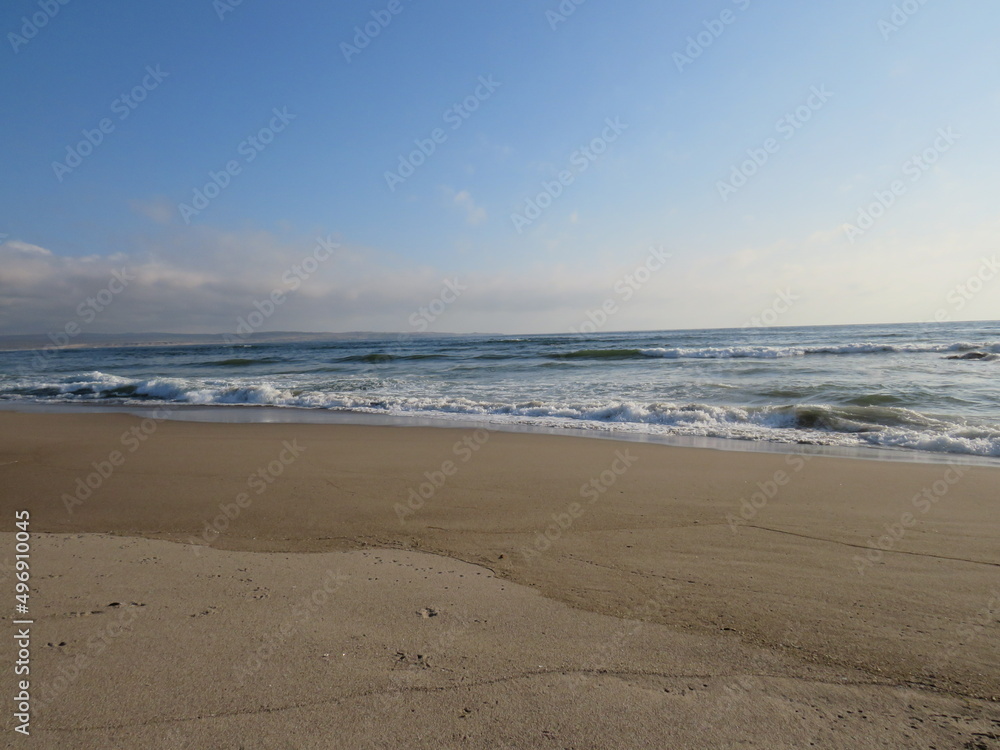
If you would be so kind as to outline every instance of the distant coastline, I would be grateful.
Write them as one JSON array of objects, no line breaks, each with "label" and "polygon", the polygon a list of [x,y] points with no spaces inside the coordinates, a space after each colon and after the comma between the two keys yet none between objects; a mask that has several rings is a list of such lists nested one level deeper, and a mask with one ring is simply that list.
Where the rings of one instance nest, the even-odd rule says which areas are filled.
[{"label": "distant coastline", "polygon": [[[60,344],[53,340],[53,334],[16,334],[0,335],[0,351],[16,351],[42,349],[49,347],[61,349],[83,349],[113,347],[172,346],[223,345],[230,343],[227,337],[232,337],[233,333],[186,334],[151,332],[147,333],[96,333],[76,335],[71,343]],[[479,333],[459,334],[455,333],[354,331],[350,332],[311,332],[280,331],[252,333],[240,336],[241,343],[254,344],[285,343],[345,340],[377,340],[396,339],[402,336],[409,338],[426,338],[472,336],[499,336],[503,334]]]}]

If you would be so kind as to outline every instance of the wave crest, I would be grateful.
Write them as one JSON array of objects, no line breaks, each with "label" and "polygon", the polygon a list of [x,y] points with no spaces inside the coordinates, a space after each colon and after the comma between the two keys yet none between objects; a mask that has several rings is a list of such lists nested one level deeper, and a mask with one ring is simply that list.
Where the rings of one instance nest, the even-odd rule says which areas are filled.
[{"label": "wave crest", "polygon": [[403,416],[421,416],[558,427],[574,426],[609,431],[828,445],[886,447],[983,456],[1000,457],[1000,425],[949,418],[941,418],[893,405],[891,399],[874,398],[851,405],[809,404],[798,403],[763,406],[716,405],[701,403],[583,400],[502,402],[450,396],[424,397],[385,393],[367,393],[369,382],[328,384],[330,390],[264,381],[182,378],[130,379],[95,371],[68,377],[57,383],[13,384],[0,391],[0,398],[66,402],[92,402],[96,400],[120,404],[146,404],[153,402],[225,406],[258,405],[322,409]]}]

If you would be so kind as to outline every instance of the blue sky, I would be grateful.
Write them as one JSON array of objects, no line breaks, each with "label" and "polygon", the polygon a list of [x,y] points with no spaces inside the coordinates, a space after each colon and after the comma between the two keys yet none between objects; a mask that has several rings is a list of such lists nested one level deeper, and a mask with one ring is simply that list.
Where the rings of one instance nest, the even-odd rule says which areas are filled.
[{"label": "blue sky", "polygon": [[[996,217],[1000,52],[994,40],[1000,7],[970,0],[849,0],[833,5],[733,0],[688,4],[653,2],[428,3],[418,0],[280,5],[253,0],[146,3],[14,0],[0,14],[0,85],[8,104],[0,150],[0,333],[43,333],[76,319],[78,303],[107,286],[113,270],[127,267],[134,278],[88,326],[87,331],[223,332],[273,290],[289,294],[261,330],[408,330],[412,313],[437,298],[449,278],[465,289],[432,324],[433,331],[567,332],[610,298],[615,305],[606,330],[742,325],[789,297],[775,321],[780,325],[1000,318],[1000,279],[991,287],[1000,221]],[[293,291],[282,281],[287,270],[313,253],[320,236],[340,247]],[[652,247],[670,254],[625,301],[615,286],[649,259]],[[561,174],[570,173],[558,196],[530,224],[513,218]],[[438,130],[434,151],[390,190],[386,175]],[[237,164],[225,187],[195,214],[182,208],[231,161]],[[869,228],[858,224],[878,193],[892,198]],[[101,142],[77,162],[72,155],[89,130],[94,141],[104,119]],[[362,49],[346,50],[366,24],[379,31]],[[246,140],[277,123],[264,146]],[[137,86],[139,102],[122,101]]]}]

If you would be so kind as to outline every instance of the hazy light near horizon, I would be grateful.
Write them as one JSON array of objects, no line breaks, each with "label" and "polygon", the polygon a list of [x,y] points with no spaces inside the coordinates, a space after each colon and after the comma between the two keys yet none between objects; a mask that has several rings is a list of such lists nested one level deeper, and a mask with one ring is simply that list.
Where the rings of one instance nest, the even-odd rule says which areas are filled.
[{"label": "hazy light near horizon", "polygon": [[187,2],[166,7],[124,6],[112,14],[69,2],[53,13],[29,2],[0,12],[8,43],[1,81],[9,102],[17,102],[0,149],[8,178],[0,187],[0,333],[172,331],[226,333],[254,314],[255,330],[487,331],[513,333],[948,320],[1000,319],[1000,248],[992,164],[998,163],[998,50],[991,37],[1000,9],[984,2],[847,2],[830,7],[734,0],[686,9],[646,3],[550,2],[522,8],[379,1],[341,8],[313,1],[289,7]]}]

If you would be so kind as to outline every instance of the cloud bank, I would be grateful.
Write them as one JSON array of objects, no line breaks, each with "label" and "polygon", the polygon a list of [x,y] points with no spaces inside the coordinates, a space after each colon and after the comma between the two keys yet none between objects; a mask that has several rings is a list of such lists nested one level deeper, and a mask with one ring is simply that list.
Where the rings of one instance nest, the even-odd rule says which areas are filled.
[{"label": "cloud bank", "polygon": [[851,246],[836,228],[766,247],[741,247],[721,256],[671,247],[666,262],[652,263],[654,248],[630,248],[604,254],[618,260],[598,266],[590,257],[585,267],[541,260],[536,265],[503,273],[427,267],[376,249],[353,245],[332,235],[293,237],[260,231],[228,232],[199,228],[170,228],[160,235],[136,238],[133,252],[74,257],[15,238],[0,244],[0,334],[46,333],[76,322],[87,333],[173,332],[178,333],[227,333],[277,292],[282,302],[260,324],[260,331],[412,331],[412,317],[440,298],[449,283],[465,289],[434,315],[420,315],[432,331],[526,333],[741,326],[756,321],[771,325],[989,319],[1000,319],[1000,274],[989,272],[996,264],[995,225],[971,232],[912,242],[890,236],[864,246]]}]

